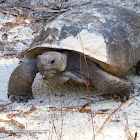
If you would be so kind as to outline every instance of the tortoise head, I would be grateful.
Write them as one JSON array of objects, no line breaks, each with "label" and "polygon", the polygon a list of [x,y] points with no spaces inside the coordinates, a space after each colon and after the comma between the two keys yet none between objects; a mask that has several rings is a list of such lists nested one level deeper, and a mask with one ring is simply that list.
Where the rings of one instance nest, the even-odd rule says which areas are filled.
[{"label": "tortoise head", "polygon": [[67,64],[67,54],[54,51],[49,51],[51,52],[46,52],[42,54],[37,56],[37,66],[39,71],[41,75],[43,75],[47,77],[49,77],[54,76],[52,75],[56,73],[60,73],[64,71],[65,71]]}]

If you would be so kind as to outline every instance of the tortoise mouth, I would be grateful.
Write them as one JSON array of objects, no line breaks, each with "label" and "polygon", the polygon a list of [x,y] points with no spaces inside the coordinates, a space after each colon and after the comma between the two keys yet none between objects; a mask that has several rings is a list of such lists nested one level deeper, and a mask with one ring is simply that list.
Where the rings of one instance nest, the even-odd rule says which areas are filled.
[{"label": "tortoise mouth", "polygon": [[54,72],[50,71],[52,72],[48,71],[40,71],[40,74],[44,76],[44,78],[42,78],[50,82],[61,83],[62,84],[68,80],[70,78],[68,77],[63,75],[63,72],[56,72],[52,71]]},{"label": "tortoise mouth", "polygon": [[55,70],[39,70],[40,74],[46,77],[51,77],[58,72]]}]

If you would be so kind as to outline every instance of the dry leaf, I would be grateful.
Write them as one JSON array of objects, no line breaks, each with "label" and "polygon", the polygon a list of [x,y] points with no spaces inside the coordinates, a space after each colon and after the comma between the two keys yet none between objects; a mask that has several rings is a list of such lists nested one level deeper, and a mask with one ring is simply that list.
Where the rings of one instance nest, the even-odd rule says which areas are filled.
[{"label": "dry leaf", "polygon": [[17,125],[22,129],[25,129],[25,126],[19,122],[15,120],[11,119],[12,120],[6,120],[0,119],[0,122],[4,122],[11,123]]},{"label": "dry leaf", "polygon": [[17,117],[17,116],[22,114],[23,112],[21,110],[20,112],[13,114],[7,114],[7,118],[10,119],[14,118],[12,117]]},{"label": "dry leaf", "polygon": [[79,112],[82,113],[91,113],[91,110],[89,109],[82,108],[78,108]]},{"label": "dry leaf", "polygon": [[23,18],[18,17],[17,19],[16,17],[16,24],[27,24]]},{"label": "dry leaf", "polygon": [[4,127],[0,127],[0,133],[4,133],[9,135],[10,136],[17,136],[17,134],[16,133],[12,131],[7,131],[7,129],[6,131]]},{"label": "dry leaf", "polygon": [[30,110],[23,113],[24,114],[26,115],[31,113],[37,110],[37,108],[33,106],[32,106]]},{"label": "dry leaf", "polygon": [[97,110],[100,112],[106,112],[110,109],[100,109],[102,110]]},{"label": "dry leaf", "polygon": [[114,110],[106,119],[98,131],[95,136],[96,137],[100,134],[103,129],[105,125],[110,119],[121,107],[134,98],[138,95],[140,94],[140,93],[138,93],[136,94],[127,100]]},{"label": "dry leaf", "polygon": [[0,110],[1,110],[8,106],[9,105],[13,103],[10,103],[2,106],[0,106]]},{"label": "dry leaf", "polygon": [[0,133],[5,131],[5,128],[4,127],[0,127]]}]

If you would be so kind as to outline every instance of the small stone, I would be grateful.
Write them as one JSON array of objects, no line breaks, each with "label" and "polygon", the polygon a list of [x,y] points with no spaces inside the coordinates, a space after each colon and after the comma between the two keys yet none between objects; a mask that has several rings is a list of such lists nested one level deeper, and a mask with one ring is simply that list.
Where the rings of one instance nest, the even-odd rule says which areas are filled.
[{"label": "small stone", "polygon": [[8,35],[6,33],[2,35],[2,39],[5,40],[9,39],[8,38]]}]

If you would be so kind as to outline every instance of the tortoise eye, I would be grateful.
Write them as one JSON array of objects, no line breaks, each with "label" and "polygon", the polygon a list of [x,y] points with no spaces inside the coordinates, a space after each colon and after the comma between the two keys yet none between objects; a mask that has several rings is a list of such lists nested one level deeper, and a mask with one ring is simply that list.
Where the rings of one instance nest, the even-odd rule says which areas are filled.
[{"label": "tortoise eye", "polygon": [[41,55],[42,53],[43,52],[38,52],[37,55]]},{"label": "tortoise eye", "polygon": [[56,61],[54,60],[52,60],[51,63],[52,64]]},{"label": "tortoise eye", "polygon": [[38,51],[37,56],[40,55],[41,55],[45,52],[47,51],[44,50],[39,52]]}]

